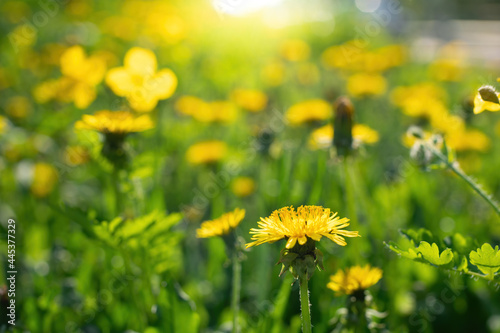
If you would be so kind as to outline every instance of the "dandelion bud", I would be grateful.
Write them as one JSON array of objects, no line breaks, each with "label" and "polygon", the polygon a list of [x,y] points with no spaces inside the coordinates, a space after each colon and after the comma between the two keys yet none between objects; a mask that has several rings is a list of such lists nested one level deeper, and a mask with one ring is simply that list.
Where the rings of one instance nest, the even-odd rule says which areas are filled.
[{"label": "dandelion bud", "polygon": [[424,139],[424,133],[420,127],[414,126],[412,126],[408,128],[407,132],[409,136],[419,139]]},{"label": "dandelion bud", "polygon": [[427,149],[424,143],[420,141],[417,141],[412,147],[410,151],[410,156],[413,161],[419,166],[424,167],[428,165],[431,161],[432,157],[432,152]]},{"label": "dandelion bud", "polygon": [[352,149],[353,140],[352,133],[354,110],[354,108],[350,100],[346,97],[339,97],[336,102],[334,106],[335,111],[334,126],[334,134],[333,143],[336,148],[338,156],[345,156],[349,155]]},{"label": "dandelion bud", "polygon": [[500,101],[498,97],[498,93],[496,91],[494,87],[490,86],[486,85],[488,86],[482,86],[482,87],[478,89],[478,91],[483,101],[490,102],[498,104],[500,104]]}]

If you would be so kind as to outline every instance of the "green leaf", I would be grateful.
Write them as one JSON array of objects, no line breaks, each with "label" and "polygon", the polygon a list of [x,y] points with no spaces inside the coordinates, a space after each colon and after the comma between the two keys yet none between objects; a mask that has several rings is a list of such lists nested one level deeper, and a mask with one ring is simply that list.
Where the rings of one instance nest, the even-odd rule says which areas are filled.
[{"label": "green leaf", "polygon": [[389,244],[386,244],[391,250],[399,254],[404,257],[412,260],[421,258],[421,255],[414,250],[416,249],[410,248],[407,250],[403,250],[399,248],[397,244],[393,242],[389,242]]},{"label": "green leaf", "polygon": [[439,249],[436,243],[433,243],[431,246],[428,242],[422,241],[417,249],[418,252],[422,254],[423,258],[433,264],[438,266],[445,265],[451,262],[453,258],[453,253],[451,249],[447,248],[440,255]]},{"label": "green leaf", "polygon": [[479,270],[485,274],[491,279],[493,278],[495,273],[500,269],[500,251],[497,245],[494,250],[491,245],[485,242],[479,250],[479,248],[475,251],[471,251],[469,257],[471,263],[479,268]]},{"label": "green leaf", "polygon": [[413,244],[418,244],[423,241],[429,242],[433,242],[433,237],[432,233],[428,230],[423,228],[421,228],[417,230],[410,229],[406,230],[401,230],[400,232],[409,239],[413,241],[415,243]]}]

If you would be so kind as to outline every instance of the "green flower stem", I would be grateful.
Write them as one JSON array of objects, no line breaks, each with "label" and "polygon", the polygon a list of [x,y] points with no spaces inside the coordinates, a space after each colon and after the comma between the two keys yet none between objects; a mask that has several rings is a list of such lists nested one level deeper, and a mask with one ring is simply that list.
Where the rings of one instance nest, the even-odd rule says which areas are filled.
[{"label": "green flower stem", "polygon": [[239,333],[240,331],[239,322],[238,322],[240,306],[241,279],[241,262],[239,256],[239,250],[235,249],[233,254],[232,263],[233,268],[232,295],[232,301],[231,306],[233,314],[233,322],[232,333]]},{"label": "green flower stem", "polygon": [[306,276],[300,276],[299,280],[300,288],[300,300],[301,304],[302,322],[302,333],[312,333],[311,324],[310,308],[309,297],[308,284],[308,280]]},{"label": "green flower stem", "polygon": [[450,169],[467,183],[487,202],[488,202],[498,215],[500,216],[500,206],[494,200],[491,195],[485,192],[480,186],[480,185],[475,182],[466,174],[462,171],[459,165],[456,161],[449,161],[447,157],[445,156],[438,150],[430,144],[426,144],[427,148]]},{"label": "green flower stem", "polygon": [[358,223],[356,209],[355,204],[355,200],[352,183],[352,180],[350,176],[349,169],[350,165],[347,157],[344,157],[343,160],[344,174],[344,178],[345,194],[347,207],[350,221],[350,225],[351,225],[353,230],[358,230]]},{"label": "green flower stem", "polygon": [[115,211],[114,213],[115,217],[121,214],[123,209],[122,194],[120,188],[120,184],[119,169],[115,167],[114,169],[113,167],[112,178],[112,182],[115,198]]}]

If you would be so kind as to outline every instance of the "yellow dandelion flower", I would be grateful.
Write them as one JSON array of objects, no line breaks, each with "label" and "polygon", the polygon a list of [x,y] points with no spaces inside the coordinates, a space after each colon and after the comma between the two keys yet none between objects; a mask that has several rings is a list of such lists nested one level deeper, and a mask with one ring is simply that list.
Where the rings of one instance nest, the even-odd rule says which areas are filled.
[{"label": "yellow dandelion flower", "polygon": [[[486,111],[490,111],[495,112],[500,111],[500,104],[495,103],[487,101],[484,101],[479,93],[477,93],[474,99],[474,107],[473,111],[475,115],[481,113],[486,110]],[[496,94],[500,100],[500,93]]]},{"label": "yellow dandelion flower", "polygon": [[253,112],[258,112],[263,110],[267,106],[268,99],[265,93],[259,90],[245,89],[234,89],[231,94],[231,99],[235,102],[237,106],[241,107],[243,109]]},{"label": "yellow dandelion flower", "polygon": [[186,154],[186,158],[188,162],[195,165],[202,164],[208,164],[215,163],[223,159],[226,155],[228,149],[226,143],[221,141],[215,140],[205,141],[194,144],[188,148]]},{"label": "yellow dandelion flower", "polygon": [[124,59],[124,67],[120,67],[109,70],[106,76],[106,82],[116,95],[126,97],[131,107],[135,110],[141,112],[147,112],[153,110],[159,101],[171,97],[175,91],[177,86],[177,78],[171,69],[163,69],[157,72],[157,60],[155,55],[152,51],[138,47],[134,47],[127,52]]},{"label": "yellow dandelion flower", "polygon": [[267,85],[272,86],[278,86],[282,84],[285,78],[285,68],[284,64],[280,61],[275,61],[270,62],[265,65],[261,71],[261,75],[262,79]]},{"label": "yellow dandelion flower", "polygon": [[344,237],[360,237],[357,231],[340,230],[349,226],[349,219],[337,217],[337,213],[332,213],[330,209],[319,206],[300,206],[296,210],[291,206],[275,210],[268,218],[262,218],[258,224],[259,228],[252,228],[250,233],[253,234],[252,238],[253,242],[246,244],[247,248],[265,243],[272,243],[282,239],[287,239],[286,248],[291,250],[298,242],[300,246],[305,244],[309,238],[315,241],[319,241],[324,236],[330,239],[339,245],[345,246],[346,244]]},{"label": "yellow dandelion flower", "polygon": [[445,135],[446,143],[449,147],[457,151],[468,151],[472,150],[477,151],[484,152],[488,150],[490,146],[490,141],[489,137],[480,131],[467,129],[466,130],[450,132]]},{"label": "yellow dandelion flower", "polygon": [[318,68],[315,64],[311,63],[302,63],[298,65],[296,74],[298,82],[303,85],[310,85],[314,84],[318,82],[320,77],[320,72]]},{"label": "yellow dandelion flower", "polygon": [[30,188],[33,195],[40,198],[45,197],[52,192],[54,188],[57,181],[58,176],[57,171],[52,165],[45,163],[36,163],[34,167],[33,174],[33,180]]},{"label": "yellow dandelion flower", "polygon": [[385,93],[387,89],[387,84],[386,79],[382,76],[378,74],[360,73],[349,76],[347,82],[347,89],[349,94],[354,97],[361,97],[375,95],[381,95]]},{"label": "yellow dandelion flower", "polygon": [[332,110],[330,104],[324,100],[318,99],[314,99],[301,102],[294,105],[289,108],[286,113],[286,118],[291,125],[298,125],[312,122],[325,120],[330,118],[332,114]]},{"label": "yellow dandelion flower", "polygon": [[90,86],[94,86],[100,83],[104,77],[106,69],[106,62],[100,57],[94,55],[94,56],[87,57],[83,48],[77,45],[69,48],[62,53],[60,60],[61,71],[64,76],[74,79],[75,81],[87,83]]},{"label": "yellow dandelion flower", "polygon": [[64,159],[68,165],[79,165],[84,164],[90,160],[90,156],[89,152],[85,147],[81,146],[68,146],[65,150],[64,155]]},{"label": "yellow dandelion flower", "polygon": [[444,114],[448,112],[444,103],[447,96],[445,91],[440,87],[432,83],[423,83],[411,86],[402,86],[394,89],[391,94],[391,99],[394,104],[402,109],[403,113],[409,116],[416,117],[429,117],[435,114]]},{"label": "yellow dandelion flower", "polygon": [[225,101],[214,101],[207,103],[210,109],[211,117],[213,122],[229,123],[234,121],[237,118],[238,114],[237,110],[233,103],[229,101]]},{"label": "yellow dandelion flower", "polygon": [[45,103],[51,100],[55,100],[66,103],[74,103],[77,108],[84,109],[88,107],[96,98],[96,87],[103,79],[106,69],[106,61],[102,57],[95,55],[87,57],[83,48],[77,45],[67,49],[60,55],[60,65],[63,76],[57,79],[45,81],[35,87],[33,94],[36,101],[40,103]]},{"label": "yellow dandelion flower", "polygon": [[7,128],[8,126],[7,118],[4,118],[6,117],[0,115],[0,134],[3,134]]},{"label": "yellow dandelion flower", "polygon": [[[334,131],[332,124],[328,124],[317,129],[312,132],[309,139],[309,148],[313,150],[324,149],[332,146]],[[353,139],[358,143],[374,144],[379,141],[379,136],[378,132],[370,128],[369,126],[361,124],[354,124],[352,131]]]},{"label": "yellow dandelion flower", "polygon": [[335,275],[330,276],[330,281],[327,285],[328,288],[339,294],[351,295],[359,291],[363,291],[376,284],[382,277],[383,271],[379,268],[373,268],[369,265],[363,266],[365,267],[355,266],[343,270],[339,270]]},{"label": "yellow dandelion flower", "polygon": [[194,116],[197,112],[202,114],[209,113],[209,108],[206,102],[199,98],[194,96],[186,95],[178,98],[173,107],[180,113],[185,115]]},{"label": "yellow dandelion flower", "polygon": [[223,236],[228,234],[238,226],[245,216],[245,210],[243,209],[237,208],[233,211],[224,214],[218,218],[213,220],[203,222],[200,227],[197,231],[197,238],[206,238],[218,236]]},{"label": "yellow dandelion flower", "polygon": [[253,193],[255,190],[255,182],[252,178],[248,177],[238,177],[232,182],[231,186],[231,190],[236,196],[241,197],[246,197]]},{"label": "yellow dandelion flower", "polygon": [[284,42],[281,46],[281,54],[283,58],[289,61],[294,62],[305,60],[309,58],[310,52],[310,48],[308,44],[301,40],[296,39],[292,40],[288,40]]},{"label": "yellow dandelion flower", "polygon": [[82,120],[75,123],[75,129],[86,129],[95,130],[105,134],[113,134],[124,135],[129,133],[145,131],[154,127],[152,120],[148,115],[137,116],[127,111],[117,111],[101,110],[92,115],[83,115]]},{"label": "yellow dandelion flower", "polygon": [[463,75],[464,70],[462,62],[458,59],[439,59],[430,64],[429,71],[431,77],[439,81],[444,81],[455,82],[460,81]]}]

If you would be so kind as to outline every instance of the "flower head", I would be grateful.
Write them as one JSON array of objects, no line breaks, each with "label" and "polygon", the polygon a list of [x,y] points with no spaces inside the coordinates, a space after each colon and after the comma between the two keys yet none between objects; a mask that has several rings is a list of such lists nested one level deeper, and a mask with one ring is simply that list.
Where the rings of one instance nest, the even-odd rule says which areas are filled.
[{"label": "flower head", "polygon": [[259,90],[243,89],[234,89],[231,94],[231,98],[237,105],[243,109],[253,112],[257,112],[261,111],[266,107],[268,100],[266,94]]},{"label": "flower head", "polygon": [[297,39],[289,40],[284,42],[281,46],[281,54],[283,58],[289,61],[294,62],[305,60],[309,58],[310,53],[310,49],[309,45],[305,42]]},{"label": "flower head", "polygon": [[35,87],[33,93],[35,100],[40,103],[44,103],[53,100],[68,103],[73,102],[78,109],[85,109],[96,99],[96,87],[103,79],[106,69],[106,61],[102,56],[94,55],[87,57],[84,50],[81,46],[76,45],[69,48],[63,52],[60,58],[60,65],[63,76],[57,79],[45,81]]},{"label": "flower head", "polygon": [[382,277],[383,273],[381,269],[375,267],[373,268],[368,265],[363,267],[359,266],[354,266],[344,270],[340,270],[334,275],[330,276],[330,281],[327,285],[328,288],[340,294],[351,295],[359,291],[363,291],[377,283]]},{"label": "flower head", "polygon": [[223,236],[228,234],[234,229],[238,226],[245,216],[245,209],[236,208],[234,211],[230,212],[224,214],[218,218],[213,220],[203,222],[200,227],[197,231],[197,238],[206,238],[218,236]]},{"label": "flower head", "polygon": [[167,99],[175,92],[177,85],[177,78],[173,72],[169,69],[163,69],[157,72],[157,60],[155,55],[152,51],[138,47],[134,47],[126,53],[124,61],[124,67],[114,68],[109,71],[106,76],[106,82],[116,95],[126,97],[130,105],[135,111],[146,112],[153,110],[156,106],[159,100]]},{"label": "flower head", "polygon": [[236,196],[241,197],[246,197],[253,193],[255,190],[255,182],[252,178],[248,177],[238,177],[232,182],[231,186],[231,190]]},{"label": "flower head", "polygon": [[499,104],[500,95],[493,87],[489,86],[485,86],[480,88],[474,99],[474,108],[473,110],[474,114],[479,114],[486,110],[494,112],[500,111],[500,102]]},{"label": "flower head", "polygon": [[195,96],[186,95],[179,98],[176,102],[174,108],[180,113],[192,117],[198,121],[206,123],[218,122],[221,123],[229,123],[233,121],[237,118],[237,111],[235,106],[230,101],[217,101],[207,102]]},{"label": "flower head", "polygon": [[349,219],[337,217],[337,213],[331,213],[330,209],[319,206],[301,206],[295,209],[291,206],[275,210],[268,218],[262,218],[258,224],[259,228],[252,228],[250,233],[253,234],[252,238],[253,242],[246,244],[247,248],[265,243],[271,243],[283,239],[287,239],[286,248],[291,250],[296,244],[303,245],[310,239],[318,241],[324,236],[330,239],[339,245],[345,246],[346,244],[344,237],[359,237],[358,231],[353,231],[341,230],[349,225]]},{"label": "flower head", "polygon": [[363,73],[359,73],[349,76],[347,83],[347,89],[350,95],[354,97],[362,97],[376,95],[380,95],[384,94],[387,88],[387,84],[386,80],[383,76],[378,74]]},{"label": "flower head", "polygon": [[286,115],[287,120],[293,125],[298,125],[312,122],[325,120],[331,117],[331,107],[326,101],[319,99],[314,99],[301,102],[294,105],[287,110]]},{"label": "flower head", "polygon": [[219,161],[225,157],[227,153],[227,146],[225,142],[220,141],[216,140],[210,141],[205,141],[194,144],[187,149],[186,156],[187,160],[192,164],[208,164],[215,163]]},{"label": "flower head", "polygon": [[58,174],[56,169],[52,165],[45,163],[35,163],[33,171],[33,180],[30,188],[33,195],[40,198],[45,197],[50,194],[53,190],[57,182],[58,178]]},{"label": "flower head", "polygon": [[136,116],[130,112],[126,111],[117,111],[101,110],[92,115],[83,115],[82,119],[75,124],[75,129],[86,129],[95,130],[105,134],[112,134],[123,135],[135,132],[141,132],[153,128],[154,126],[152,121],[148,115]]}]

